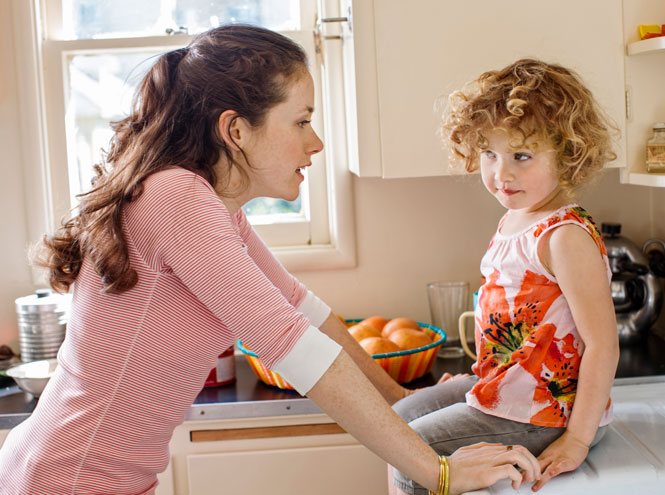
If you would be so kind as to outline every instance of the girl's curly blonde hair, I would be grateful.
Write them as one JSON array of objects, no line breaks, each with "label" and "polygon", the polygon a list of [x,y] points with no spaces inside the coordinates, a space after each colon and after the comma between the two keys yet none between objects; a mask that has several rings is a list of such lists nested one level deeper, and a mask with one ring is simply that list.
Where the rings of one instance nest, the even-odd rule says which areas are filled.
[{"label": "girl's curly blonde hair", "polygon": [[564,190],[571,194],[597,174],[607,162],[616,159],[616,154],[612,151],[611,132],[616,132],[616,127],[602,110],[576,73],[561,66],[532,59],[521,59],[501,70],[484,72],[478,79],[466,84],[462,89],[451,94],[443,114],[442,134],[452,147],[451,165],[462,164],[467,172],[473,172],[479,168],[479,152],[487,147],[487,141],[482,134],[484,130],[502,128],[509,132],[512,138],[517,138],[516,148],[524,146],[527,139],[535,138],[540,146],[544,145],[556,151],[559,168],[559,183]]}]

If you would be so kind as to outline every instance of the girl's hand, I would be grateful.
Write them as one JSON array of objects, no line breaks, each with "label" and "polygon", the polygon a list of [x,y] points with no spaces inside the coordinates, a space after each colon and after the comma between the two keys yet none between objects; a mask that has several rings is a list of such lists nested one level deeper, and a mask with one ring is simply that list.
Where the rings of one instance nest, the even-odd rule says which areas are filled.
[{"label": "girl's hand", "polygon": [[538,458],[542,474],[541,479],[533,485],[532,490],[537,491],[543,486],[552,478],[562,473],[574,470],[581,465],[588,455],[589,447],[581,441],[575,438],[567,431],[546,448]]},{"label": "girl's hand", "polygon": [[[462,493],[487,487],[502,479],[511,478],[513,489],[518,490],[523,480],[532,481],[540,479],[540,467],[536,458],[525,448],[521,446],[506,446],[502,444],[491,444],[483,442],[460,448],[448,457],[450,469],[450,480],[449,495],[458,495]],[[516,466],[522,469],[521,473]]]},{"label": "girl's hand", "polygon": [[439,384],[447,381],[465,377],[467,377],[470,375],[467,373],[459,373],[455,375],[453,375],[447,372],[445,372],[438,381],[437,384]]}]

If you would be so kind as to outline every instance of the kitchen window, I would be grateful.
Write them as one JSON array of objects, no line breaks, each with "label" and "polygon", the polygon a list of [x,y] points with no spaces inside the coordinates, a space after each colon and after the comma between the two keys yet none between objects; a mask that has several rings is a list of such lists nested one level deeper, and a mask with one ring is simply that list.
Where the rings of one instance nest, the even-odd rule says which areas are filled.
[{"label": "kitchen window", "polygon": [[32,137],[24,147],[27,189],[31,229],[30,238],[36,241],[44,231],[51,231],[76,204],[76,195],[89,189],[93,165],[98,162],[112,135],[109,122],[122,118],[129,110],[135,87],[159,54],[185,45],[198,33],[227,22],[242,22],[262,25],[280,32],[300,43],[308,53],[317,97],[313,125],[326,144],[325,150],[314,157],[298,199],[293,202],[259,197],[245,206],[246,213],[259,234],[289,269],[300,270],[352,266],[355,262],[350,176],[346,159],[345,133],[335,129],[331,122],[344,122],[343,104],[335,104],[335,87],[341,85],[341,56],[333,49],[320,54],[315,53],[314,29],[319,10],[325,8],[310,0],[100,0],[13,0],[19,57],[17,61],[24,135]]}]

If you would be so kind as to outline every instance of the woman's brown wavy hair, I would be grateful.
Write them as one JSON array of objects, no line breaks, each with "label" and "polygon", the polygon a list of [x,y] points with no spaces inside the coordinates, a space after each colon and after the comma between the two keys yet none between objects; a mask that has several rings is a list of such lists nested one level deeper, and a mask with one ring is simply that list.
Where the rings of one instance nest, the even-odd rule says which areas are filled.
[{"label": "woman's brown wavy hair", "polygon": [[612,132],[616,132],[616,128],[597,103],[578,75],[570,69],[532,59],[521,59],[500,70],[486,72],[449,96],[443,115],[442,134],[452,147],[451,165],[461,163],[467,172],[473,172],[479,168],[479,153],[489,145],[482,131],[495,128],[503,128],[509,132],[516,148],[524,146],[526,140],[533,137],[539,145],[556,150],[559,169],[559,184],[571,195],[581,186],[597,175],[607,162],[614,160],[616,156],[612,149]]},{"label": "woman's brown wavy hair", "polygon": [[44,236],[34,261],[37,265],[48,269],[50,285],[57,291],[67,291],[77,278],[84,259],[88,259],[102,279],[105,293],[119,293],[130,289],[137,283],[137,274],[130,266],[128,250],[122,227],[122,207],[142,194],[142,182],[150,175],[167,167],[178,166],[199,174],[215,188],[231,195],[239,191],[225,191],[229,174],[218,178],[214,168],[223,152],[227,156],[228,172],[235,166],[246,182],[247,173],[242,164],[235,161],[218,132],[218,118],[224,111],[232,109],[253,126],[260,126],[271,108],[285,99],[289,83],[307,70],[307,57],[302,48],[291,40],[270,30],[248,25],[225,25],[198,35],[187,47],[163,54],[144,77],[135,94],[132,111],[128,117],[111,124],[114,134],[102,163],[95,166],[96,175],[90,191],[80,195],[77,213],[65,222],[55,234]]}]

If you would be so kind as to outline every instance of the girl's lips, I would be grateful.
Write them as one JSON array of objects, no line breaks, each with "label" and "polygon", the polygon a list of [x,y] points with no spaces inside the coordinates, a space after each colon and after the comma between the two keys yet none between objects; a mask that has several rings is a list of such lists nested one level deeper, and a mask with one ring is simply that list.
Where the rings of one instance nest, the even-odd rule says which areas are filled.
[{"label": "girl's lips", "polygon": [[499,189],[501,193],[507,196],[510,196],[518,193],[519,191],[519,190],[501,189]]}]

